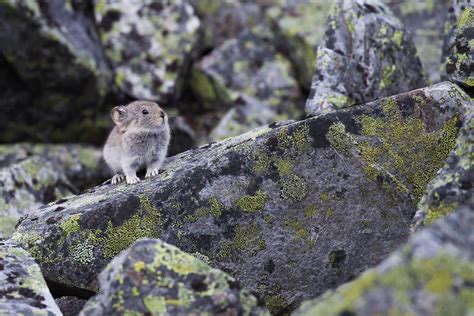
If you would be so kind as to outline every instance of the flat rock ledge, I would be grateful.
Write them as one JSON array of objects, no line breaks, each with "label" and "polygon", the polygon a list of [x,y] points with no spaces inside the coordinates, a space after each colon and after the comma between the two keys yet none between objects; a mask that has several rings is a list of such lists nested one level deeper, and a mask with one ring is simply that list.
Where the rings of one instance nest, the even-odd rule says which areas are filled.
[{"label": "flat rock ledge", "polygon": [[98,291],[97,277],[111,259],[141,237],[158,238],[189,253],[199,253],[208,258],[211,265],[230,274],[246,288],[256,293],[273,313],[290,311],[305,299],[315,297],[343,283],[378,263],[407,240],[410,232],[410,222],[428,182],[434,178],[454,147],[464,108],[470,101],[469,97],[453,83],[444,83],[372,102],[363,106],[350,108],[292,123],[274,124],[222,142],[203,146],[168,159],[161,175],[134,185],[100,186],[84,194],[48,204],[22,221],[12,237],[34,255],[48,281],[73,288]]}]

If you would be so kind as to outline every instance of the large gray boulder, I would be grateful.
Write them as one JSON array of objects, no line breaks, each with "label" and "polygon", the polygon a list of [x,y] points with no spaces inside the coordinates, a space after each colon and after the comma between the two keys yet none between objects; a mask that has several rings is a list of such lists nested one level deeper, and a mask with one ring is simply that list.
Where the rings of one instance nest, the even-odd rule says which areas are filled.
[{"label": "large gray boulder", "polygon": [[77,145],[39,145],[26,144],[0,145],[0,238],[8,238],[18,220],[23,216],[42,205],[78,192],[82,189],[99,184],[107,178],[108,172],[102,160],[101,152],[93,147]]},{"label": "large gray boulder", "polygon": [[[76,141],[94,141],[90,137],[103,130],[104,126],[100,124],[103,112],[102,103],[110,87],[111,72],[101,48],[92,17],[86,6],[60,0],[42,1],[6,0],[0,2],[0,53],[11,74],[3,85],[11,86],[13,90],[21,88],[20,95],[26,91],[30,98],[20,98],[6,104],[8,121],[1,119],[0,130],[0,141],[15,141],[27,139],[57,141],[76,139]],[[4,91],[2,88],[2,102],[7,102],[3,97]]]},{"label": "large gray boulder", "polygon": [[95,14],[101,40],[108,58],[113,66],[115,74],[114,82],[126,95],[139,99],[147,99],[166,103],[173,100],[180,94],[184,72],[191,61],[191,56],[199,41],[199,30],[200,22],[187,0],[172,0],[165,3],[150,0],[142,1],[128,1],[94,0]]},{"label": "large gray boulder", "polygon": [[474,314],[474,291],[472,287],[474,279],[474,200],[469,204],[460,208],[454,213],[426,229],[422,230],[409,240],[407,244],[394,253],[375,268],[368,271],[352,282],[344,285],[312,301],[307,302],[294,315],[303,316],[359,315],[369,316],[376,315],[467,315]]},{"label": "large gray boulder", "polygon": [[430,182],[418,206],[418,210],[414,218],[413,223],[414,229],[431,224],[436,220],[449,214],[462,205],[466,204],[474,195],[474,102],[470,102],[465,110],[466,112],[463,116],[463,124],[456,142],[456,145],[442,169],[438,173],[435,179]]},{"label": "large gray boulder", "polygon": [[62,314],[55,302],[49,290],[38,266],[30,254],[26,251],[12,243],[0,240],[0,315],[34,315],[61,316]]},{"label": "large gray boulder", "polygon": [[315,115],[354,105],[368,102],[383,97],[396,94],[425,86],[426,82],[421,63],[416,53],[416,49],[410,34],[393,14],[388,7],[377,0],[339,0],[334,2],[331,12],[326,22],[324,44],[319,47],[317,53],[316,67],[313,78],[310,94],[306,103],[306,112],[311,115]]},{"label": "large gray boulder", "polygon": [[189,253],[197,252],[208,257],[211,265],[229,273],[245,287],[258,293],[272,312],[290,310],[305,298],[313,297],[344,282],[377,263],[407,239],[418,200],[455,145],[462,105],[469,101],[469,97],[452,83],[437,85],[294,123],[274,124],[222,142],[201,147],[167,159],[163,174],[134,185],[100,186],[87,193],[53,203],[30,215],[20,223],[12,238],[33,253],[48,280],[74,288],[97,290],[97,275],[111,259],[141,237],[159,238]]},{"label": "large gray boulder", "polygon": [[220,270],[212,268],[205,262],[159,240],[142,239],[136,242],[129,248],[113,259],[107,267],[100,275],[100,293],[89,300],[80,315],[85,316],[120,315],[138,314],[143,315],[244,315],[268,315],[265,309],[257,306],[257,299],[246,290],[242,288],[236,280]]},{"label": "large gray boulder", "polygon": [[457,26],[454,46],[452,49],[451,53],[446,62],[446,72],[451,81],[455,82],[462,86],[466,87],[466,89],[472,90],[474,87],[474,75],[472,71],[474,64],[474,4],[468,4],[460,16]]}]

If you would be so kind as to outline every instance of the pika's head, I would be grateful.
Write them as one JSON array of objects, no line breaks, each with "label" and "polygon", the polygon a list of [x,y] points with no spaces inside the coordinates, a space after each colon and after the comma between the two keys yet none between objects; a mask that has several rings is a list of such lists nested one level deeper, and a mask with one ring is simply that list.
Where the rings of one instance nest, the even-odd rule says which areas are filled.
[{"label": "pika's head", "polygon": [[112,109],[111,115],[114,122],[120,130],[124,131],[132,128],[153,129],[166,128],[168,125],[168,116],[160,107],[157,103],[148,101],[135,101],[125,106],[117,106]]}]

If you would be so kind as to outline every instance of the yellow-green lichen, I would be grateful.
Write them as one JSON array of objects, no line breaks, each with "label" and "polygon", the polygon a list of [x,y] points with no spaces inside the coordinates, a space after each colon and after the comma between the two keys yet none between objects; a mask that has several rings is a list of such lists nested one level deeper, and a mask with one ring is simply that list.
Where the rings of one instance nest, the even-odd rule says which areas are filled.
[{"label": "yellow-green lichen", "polygon": [[277,167],[280,177],[284,177],[291,174],[292,172],[292,165],[291,161],[282,159],[277,162]]},{"label": "yellow-green lichen", "polygon": [[296,240],[301,239],[306,241],[309,246],[311,246],[311,236],[309,231],[305,226],[303,221],[295,218],[290,219],[285,221],[285,226],[293,232],[293,235]]},{"label": "yellow-green lichen", "polygon": [[354,146],[355,141],[352,135],[346,132],[345,125],[339,122],[330,126],[327,135],[326,133],[326,138],[329,142],[333,148],[347,156],[351,155],[351,151]]},{"label": "yellow-green lichen", "polygon": [[[415,114],[403,119],[394,98],[386,99],[383,109],[386,118],[377,118],[366,116],[361,117],[362,129],[362,134],[374,140],[361,142],[358,145],[362,159],[367,163],[365,171],[369,179],[376,179],[381,171],[394,175],[395,179],[405,184],[410,184],[415,197],[420,198],[430,180],[434,177],[454,146],[456,138],[458,117],[454,117],[447,121],[442,128],[434,131],[428,131],[422,119]],[[375,144],[374,139],[379,139]]]},{"label": "yellow-green lichen", "polygon": [[248,195],[243,196],[239,198],[236,200],[236,204],[243,212],[247,213],[251,213],[259,211],[264,207],[265,203],[265,193],[260,189],[259,189],[254,196]]},{"label": "yellow-green lichen", "polygon": [[282,197],[285,199],[288,199],[297,202],[303,201],[308,194],[308,190],[306,182],[304,178],[300,176],[296,175],[291,175],[280,180],[281,188],[280,192]]},{"label": "yellow-green lichen", "polygon": [[149,295],[151,296],[146,296],[143,300],[143,302],[145,306],[152,315],[164,315],[166,311],[166,306],[165,297],[161,296],[153,296]]},{"label": "yellow-green lichen", "polygon": [[80,228],[80,226],[78,222],[80,218],[80,214],[74,214],[64,221],[59,225],[64,232],[66,233],[66,237],[70,237],[70,234],[79,232]]},{"label": "yellow-green lichen", "polygon": [[432,224],[435,220],[445,217],[447,215],[452,213],[457,207],[457,203],[449,204],[447,205],[442,203],[442,204],[437,207],[429,207],[424,222],[424,224],[428,225]]},{"label": "yellow-green lichen", "polygon": [[266,154],[262,152],[257,157],[253,169],[254,167],[254,171],[258,174],[261,174],[265,172],[268,168],[270,164],[271,160]]},{"label": "yellow-green lichen", "polygon": [[211,216],[218,218],[222,215],[222,212],[223,206],[216,197],[211,197],[209,200],[210,207],[208,208],[201,208],[197,209],[194,213],[185,217],[185,221],[192,222],[194,222],[204,217]]},{"label": "yellow-green lichen", "polygon": [[317,212],[317,208],[316,205],[311,205],[305,209],[304,214],[305,218],[309,219],[313,217]]},{"label": "yellow-green lichen", "polygon": [[260,226],[255,223],[247,225],[239,225],[235,227],[234,236],[231,241],[225,241],[221,243],[221,247],[220,251],[218,255],[221,258],[226,258],[231,256],[237,251],[241,252],[248,249],[253,245],[260,249],[262,245],[259,241],[261,230]]}]

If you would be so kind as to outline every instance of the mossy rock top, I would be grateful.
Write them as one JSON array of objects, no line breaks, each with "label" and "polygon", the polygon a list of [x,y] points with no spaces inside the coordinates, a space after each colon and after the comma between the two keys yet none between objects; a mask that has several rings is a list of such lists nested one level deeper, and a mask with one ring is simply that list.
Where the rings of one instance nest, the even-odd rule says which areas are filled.
[{"label": "mossy rock top", "polygon": [[425,187],[443,164],[455,144],[463,106],[469,99],[461,89],[449,82],[379,100],[363,106],[350,108],[292,123],[273,124],[221,142],[203,146],[168,159],[161,175],[134,185],[99,186],[79,196],[63,199],[45,206],[22,221],[12,238],[26,248],[35,256],[48,280],[75,288],[97,291],[96,277],[111,259],[138,239],[144,237],[159,238],[189,253],[199,253],[209,258],[210,264],[231,274],[246,288],[258,294],[272,312],[289,311],[305,298],[313,297],[374,265],[406,240],[410,230],[410,221]]}]

